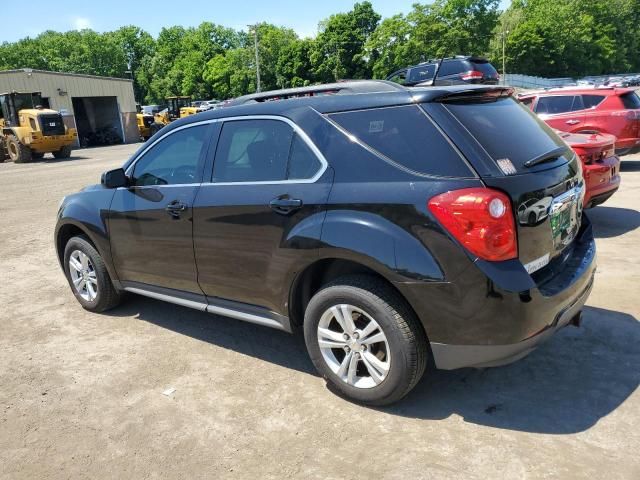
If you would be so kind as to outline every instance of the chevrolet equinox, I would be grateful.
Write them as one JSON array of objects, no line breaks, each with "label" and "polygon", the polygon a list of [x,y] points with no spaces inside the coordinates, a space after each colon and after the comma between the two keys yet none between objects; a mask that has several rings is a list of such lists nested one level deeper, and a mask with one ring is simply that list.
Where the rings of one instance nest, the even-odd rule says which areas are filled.
[{"label": "chevrolet equinox", "polygon": [[229,102],[226,107],[175,121],[153,136],[120,168],[103,173],[101,183],[62,199],[55,230],[56,253],[75,297],[85,309],[98,313],[117,306],[125,291],[289,332],[301,327],[310,357],[320,374],[344,396],[371,405],[389,404],[403,397],[416,385],[428,364],[441,369],[503,365],[525,356],[560,328],[580,321],[580,312],[592,288],[595,268],[595,246],[590,223],[582,211],[584,184],[580,160],[554,132],[514,98],[512,90],[497,86],[404,87],[387,81],[355,81],[248,95]]}]

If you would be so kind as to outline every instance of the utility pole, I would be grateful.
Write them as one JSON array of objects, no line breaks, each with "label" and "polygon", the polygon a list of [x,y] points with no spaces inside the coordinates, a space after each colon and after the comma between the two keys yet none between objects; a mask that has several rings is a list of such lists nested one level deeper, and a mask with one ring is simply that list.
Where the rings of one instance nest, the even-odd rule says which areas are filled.
[{"label": "utility pole", "polygon": [[255,58],[256,66],[257,92],[261,92],[260,68],[259,63],[259,56],[258,43],[257,30],[258,24],[253,25],[248,25],[249,29],[253,29],[254,37]]}]

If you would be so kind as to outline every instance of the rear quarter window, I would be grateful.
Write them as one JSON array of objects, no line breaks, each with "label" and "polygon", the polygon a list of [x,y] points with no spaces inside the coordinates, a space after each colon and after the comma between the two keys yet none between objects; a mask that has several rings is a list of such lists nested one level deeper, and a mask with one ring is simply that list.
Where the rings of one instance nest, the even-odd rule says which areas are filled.
[{"label": "rear quarter window", "polygon": [[582,95],[582,97],[585,109],[593,108],[599,105],[606,97],[602,95]]},{"label": "rear quarter window", "polygon": [[473,177],[474,174],[460,155],[418,106],[401,106],[330,114],[329,118],[378,154],[414,172],[433,176],[452,177]]},{"label": "rear quarter window", "polygon": [[640,109],[640,98],[636,92],[629,92],[620,96],[620,97],[625,109]]}]

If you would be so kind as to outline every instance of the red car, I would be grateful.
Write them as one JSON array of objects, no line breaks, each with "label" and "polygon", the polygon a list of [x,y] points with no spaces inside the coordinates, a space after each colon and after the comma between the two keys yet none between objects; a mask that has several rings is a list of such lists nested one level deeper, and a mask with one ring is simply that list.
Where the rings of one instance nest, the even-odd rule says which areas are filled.
[{"label": "red car", "polygon": [[615,153],[615,137],[607,134],[573,134],[565,132],[556,131],[560,136],[577,154],[581,158],[586,187],[586,192],[584,200],[584,208],[590,208],[603,203],[607,200],[618,190],[620,183],[620,160]]},{"label": "red car", "polygon": [[524,94],[519,97],[520,101],[537,113],[545,122],[555,129],[572,133],[605,133],[614,135],[616,139],[616,153],[623,155],[640,150],[640,96],[631,88],[597,87],[578,87],[574,88],[562,88]]}]

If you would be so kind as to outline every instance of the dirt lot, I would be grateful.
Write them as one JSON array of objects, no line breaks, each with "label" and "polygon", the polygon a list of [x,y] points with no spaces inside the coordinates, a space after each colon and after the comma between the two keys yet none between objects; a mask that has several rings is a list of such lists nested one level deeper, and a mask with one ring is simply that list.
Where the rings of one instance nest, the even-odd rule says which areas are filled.
[{"label": "dirt lot", "polygon": [[[640,157],[624,159],[622,188],[607,204],[592,211],[599,251],[599,270],[582,329],[569,327],[529,357],[512,366],[496,369],[437,372],[426,377],[411,395],[393,408],[375,410],[351,404],[333,395],[314,372],[300,337],[139,297],[105,315],[89,314],[77,304],[58,266],[52,240],[56,210],[61,197],[99,179],[101,171],[120,165],[135,145],[78,151],[70,161],[47,160],[29,165],[0,164],[0,478],[8,478],[375,478],[587,478],[640,479],[640,305]],[[170,387],[177,389],[170,397],[161,393]]]}]

